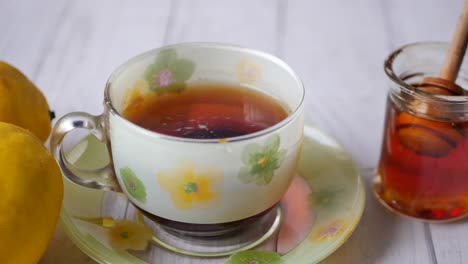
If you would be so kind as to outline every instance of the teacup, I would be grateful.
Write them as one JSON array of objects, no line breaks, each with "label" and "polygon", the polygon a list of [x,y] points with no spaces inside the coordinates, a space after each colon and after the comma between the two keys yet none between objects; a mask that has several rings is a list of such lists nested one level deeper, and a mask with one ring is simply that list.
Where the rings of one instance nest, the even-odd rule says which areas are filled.
[{"label": "teacup", "polygon": [[[205,234],[220,234],[229,229],[266,212],[277,204],[285,193],[294,177],[303,137],[303,107],[304,89],[296,74],[281,60],[265,53],[235,46],[203,43],[186,43],[164,47],[146,52],[126,62],[113,73],[107,82],[104,93],[104,113],[98,117],[81,112],[70,113],[61,118],[54,127],[51,142],[51,148],[62,169],[64,176],[73,182],[86,187],[105,190],[122,191],[130,201],[146,215],[178,231],[194,232],[199,231]],[[191,61],[196,67],[192,74],[183,81],[187,84],[201,80],[241,84],[253,87],[281,101],[290,111],[286,119],[266,129],[250,134],[224,139],[192,139],[169,136],[145,129],[124,118],[122,113],[132,94],[137,93],[143,94],[152,92],[145,80],[144,73],[154,62],[160,53],[169,50],[180,59]],[[65,159],[62,142],[66,134],[77,128],[84,128],[107,145],[111,160],[108,167],[82,173]],[[263,162],[276,162],[270,166],[257,166],[260,158]]]}]

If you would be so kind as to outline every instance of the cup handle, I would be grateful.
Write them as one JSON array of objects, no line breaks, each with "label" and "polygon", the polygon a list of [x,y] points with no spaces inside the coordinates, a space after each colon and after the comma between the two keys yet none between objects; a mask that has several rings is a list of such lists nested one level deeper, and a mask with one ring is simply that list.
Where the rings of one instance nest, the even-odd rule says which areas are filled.
[{"label": "cup handle", "polygon": [[[84,112],[74,112],[66,115],[59,119],[53,128],[50,143],[50,149],[58,163],[62,171],[63,175],[71,181],[79,185],[90,188],[102,190],[108,190],[121,192],[121,189],[116,179],[111,162],[104,167],[92,170],[80,168],[69,162],[66,157],[62,147],[62,143],[67,133],[75,129],[80,128],[86,129],[99,140],[105,143],[106,141],[106,134],[105,115],[94,116]],[[85,178],[78,175],[87,176]]]}]

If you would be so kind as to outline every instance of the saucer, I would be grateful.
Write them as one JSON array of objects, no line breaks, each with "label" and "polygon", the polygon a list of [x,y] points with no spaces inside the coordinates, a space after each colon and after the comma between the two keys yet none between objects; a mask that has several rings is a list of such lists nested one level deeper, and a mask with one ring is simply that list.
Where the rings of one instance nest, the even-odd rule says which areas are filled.
[{"label": "saucer", "polygon": [[[260,240],[253,249],[245,248],[228,257],[206,256],[193,257],[184,255],[180,250],[202,250],[205,245],[195,244],[188,240],[172,242],[182,246],[174,248],[166,247],[164,241],[172,240],[169,233],[162,232],[158,226],[144,217],[126,198],[123,194],[84,188],[64,180],[65,192],[63,206],[60,218],[62,226],[69,237],[79,248],[99,263],[206,263],[226,263],[230,264],[253,263],[317,263],[336,251],[348,238],[357,226],[364,210],[365,200],[364,185],[357,166],[347,152],[329,136],[315,127],[306,126],[304,130],[304,141],[297,175],[275,212],[281,215],[281,221],[277,230]],[[68,160],[78,167],[91,169],[101,167],[110,161],[105,146],[92,136],[88,136],[75,145],[67,155]],[[225,247],[224,242],[228,237],[219,241],[215,239],[209,243],[213,246]],[[246,236],[254,234],[255,230],[245,232]]]}]

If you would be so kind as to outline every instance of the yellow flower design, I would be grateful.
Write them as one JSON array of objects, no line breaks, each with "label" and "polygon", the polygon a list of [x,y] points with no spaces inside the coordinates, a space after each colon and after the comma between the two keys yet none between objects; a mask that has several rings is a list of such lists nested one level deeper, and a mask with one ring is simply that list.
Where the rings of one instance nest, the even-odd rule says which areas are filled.
[{"label": "yellow flower design", "polygon": [[237,65],[236,69],[238,78],[241,83],[245,83],[252,84],[258,81],[261,77],[261,70],[259,66],[250,60],[246,58],[243,58]]},{"label": "yellow flower design", "polygon": [[209,207],[219,206],[219,202],[221,194],[218,189],[223,185],[224,175],[222,171],[216,167],[204,166],[198,166],[192,162],[180,162],[175,168],[158,173],[157,179],[162,189],[168,192],[172,201],[177,208],[183,210],[190,209],[197,206],[200,207],[204,206]]},{"label": "yellow flower design", "polygon": [[137,250],[144,250],[147,246],[153,235],[152,231],[144,225],[135,223],[124,219],[119,220],[115,220],[114,224],[110,230],[110,243],[114,248],[124,250],[128,249]]},{"label": "yellow flower design", "polygon": [[153,231],[143,223],[138,223],[130,221],[126,219],[115,219],[107,217],[99,218],[84,218],[76,217],[76,218],[86,222],[94,224],[106,230],[106,240],[108,241],[109,245],[116,249],[123,250],[145,250],[153,236]]},{"label": "yellow flower design", "polygon": [[130,107],[133,108],[137,108],[143,101],[145,95],[149,93],[149,87],[145,81],[141,80],[137,80],[132,88],[126,91],[123,101],[123,109],[126,109]]}]

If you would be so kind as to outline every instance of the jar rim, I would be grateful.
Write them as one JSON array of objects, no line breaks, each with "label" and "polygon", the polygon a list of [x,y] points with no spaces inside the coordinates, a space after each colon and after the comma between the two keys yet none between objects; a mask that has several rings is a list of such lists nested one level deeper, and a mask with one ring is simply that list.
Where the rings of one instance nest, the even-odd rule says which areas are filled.
[{"label": "jar rim", "polygon": [[448,103],[451,104],[468,104],[468,96],[464,95],[434,95],[429,93],[421,92],[416,92],[415,87],[405,82],[400,75],[396,73],[393,67],[393,63],[398,56],[412,48],[426,46],[442,47],[448,50],[449,43],[445,42],[416,42],[404,45],[392,52],[387,58],[384,63],[384,70],[389,79],[393,82],[399,86],[400,90],[416,99],[422,100],[433,103],[444,104]]}]

